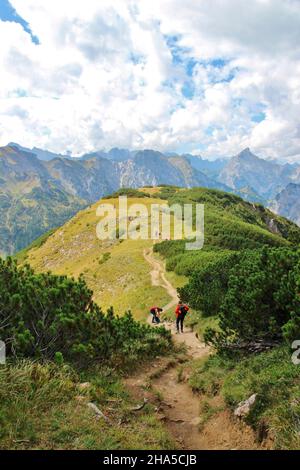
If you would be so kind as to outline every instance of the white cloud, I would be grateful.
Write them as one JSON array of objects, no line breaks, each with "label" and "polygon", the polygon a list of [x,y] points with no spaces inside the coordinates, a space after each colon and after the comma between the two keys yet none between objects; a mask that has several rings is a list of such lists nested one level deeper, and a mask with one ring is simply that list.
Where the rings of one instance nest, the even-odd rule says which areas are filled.
[{"label": "white cloud", "polygon": [[[77,154],[103,147],[122,146],[137,148],[151,147],[163,150],[176,150],[199,151],[210,157],[233,154],[248,145],[259,153],[274,157],[300,160],[300,3],[296,0],[253,0],[249,3],[238,0],[152,0],[85,0],[84,7],[80,1],[60,0],[10,0],[18,14],[27,21],[32,32],[39,40],[39,44],[34,43],[29,33],[25,32],[20,24],[0,20],[0,74],[1,78],[0,99],[0,145],[14,140],[25,146],[38,146],[61,152],[70,151]],[[257,116],[266,117],[260,123]]]}]

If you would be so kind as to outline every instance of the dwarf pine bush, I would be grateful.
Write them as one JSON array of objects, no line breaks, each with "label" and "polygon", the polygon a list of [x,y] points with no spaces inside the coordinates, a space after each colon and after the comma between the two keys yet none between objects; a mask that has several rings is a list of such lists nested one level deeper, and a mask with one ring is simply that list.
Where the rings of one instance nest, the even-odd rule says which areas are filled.
[{"label": "dwarf pine bush", "polygon": [[147,357],[167,351],[170,346],[170,334],[163,328],[153,329],[134,320],[130,312],[121,317],[115,316],[111,308],[105,315],[92,298],[93,293],[87,286],[82,276],[77,280],[63,276],[57,276],[50,273],[37,273],[28,265],[19,268],[14,260],[0,260],[0,339],[6,343],[8,356],[55,360],[60,362],[69,361],[81,365],[96,361],[103,363],[116,360],[120,365],[134,359],[142,360]]}]

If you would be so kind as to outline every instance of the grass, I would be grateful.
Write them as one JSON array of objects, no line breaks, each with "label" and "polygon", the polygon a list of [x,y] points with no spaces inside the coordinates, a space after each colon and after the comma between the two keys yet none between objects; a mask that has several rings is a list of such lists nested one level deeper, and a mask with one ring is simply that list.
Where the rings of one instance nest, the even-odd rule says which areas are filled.
[{"label": "grass", "polygon": [[[295,237],[300,237],[300,229],[293,223],[272,213],[261,205],[249,203],[235,195],[216,190],[210,190],[202,188],[180,189],[173,187],[162,187],[157,196],[168,201],[170,205],[174,204],[201,203],[205,205],[205,219],[204,223],[205,229],[203,249],[192,252],[185,250],[185,240],[167,240],[155,245],[154,251],[165,260],[168,279],[177,287],[182,287],[189,282],[189,278],[196,272],[208,268],[229,254],[239,252],[245,249],[255,249],[266,245],[271,246],[292,246],[295,242]],[[206,327],[214,328],[217,324],[217,320],[213,317],[209,318],[191,310],[186,320],[202,338]],[[277,229],[277,233],[273,233],[270,224],[271,218]],[[168,312],[168,317],[173,316],[173,312]]]},{"label": "grass", "polygon": [[[52,363],[40,364],[27,360],[0,368],[0,397],[1,401],[0,422],[0,449],[100,449],[104,450],[123,449],[173,449],[175,445],[155,415],[152,405],[148,404],[141,411],[133,413],[131,410],[136,404],[124,387],[120,379],[110,370],[95,370],[80,377],[76,372],[67,366],[59,367]],[[110,420],[109,425],[101,417],[99,421],[87,405],[89,401],[95,403]],[[80,385],[84,380],[86,387]]]},{"label": "grass", "polygon": [[291,353],[287,347],[278,347],[271,351],[245,357],[233,358],[228,358],[217,356],[212,356],[207,359],[196,361],[193,366],[193,371],[190,378],[190,384],[194,391],[204,394],[209,399],[220,393],[228,407],[233,410],[239,403],[256,393],[257,397],[255,404],[247,418],[247,422],[258,432],[262,426],[266,427],[273,440],[275,449],[300,449],[300,372],[299,365],[294,365],[291,360]]},{"label": "grass", "polygon": [[[192,370],[189,383],[193,391],[205,395],[201,416],[200,429],[216,413],[220,411],[218,403],[224,404],[233,410],[238,403],[257,393],[256,404],[246,420],[259,434],[261,429],[268,429],[274,441],[275,449],[300,449],[300,368],[292,364],[289,349],[282,347],[257,355],[243,356],[232,358],[215,355],[194,361],[190,365]],[[155,251],[165,258],[169,277],[185,276],[185,282],[198,270],[209,267],[215,261],[231,252],[258,248],[264,245],[273,246],[295,246],[299,240],[300,229],[284,218],[276,216],[259,204],[250,204],[236,196],[218,191],[199,188],[178,191],[174,188],[162,188],[158,196],[168,200],[169,204],[197,201],[205,204],[205,241],[203,251],[190,253],[186,252],[182,241],[166,241],[155,246]],[[199,312],[191,310],[185,321],[202,337],[206,327],[215,328],[219,325],[216,316],[205,317]],[[273,219],[280,234],[271,232],[269,221]],[[182,370],[179,369],[178,379],[181,380]]]},{"label": "grass", "polygon": [[[149,266],[143,255],[144,248],[152,247],[152,240],[99,240],[96,235],[96,226],[100,219],[96,215],[97,203],[80,212],[62,227],[57,230],[41,244],[37,244],[22,252],[18,258],[19,262],[23,262],[26,256],[26,261],[36,270],[42,272],[51,271],[55,274],[66,274],[77,278],[82,272],[88,285],[94,291],[94,299],[104,310],[113,305],[116,313],[121,314],[130,309],[136,318],[142,320],[147,318],[149,308],[154,302],[163,305],[169,301],[169,297],[163,288],[152,286],[149,271]],[[152,203],[157,203],[161,201],[148,197],[142,201],[148,206]],[[108,202],[118,207],[118,199],[111,199],[107,201],[102,199],[101,203]],[[140,203],[141,198],[131,198],[129,204]]]},{"label": "grass", "polygon": [[206,317],[200,312],[190,309],[189,313],[186,318],[186,325],[190,326],[195,333],[197,333],[199,338],[203,340],[203,336],[206,329],[207,328],[219,329],[218,328],[218,320],[217,316],[212,316]]},{"label": "grass", "polygon": [[27,261],[28,253],[31,250],[35,248],[40,248],[47,240],[57,229],[51,229],[51,230],[45,233],[32,242],[29,246],[22,250],[17,253],[18,254],[13,257],[16,257],[19,263],[24,263]]}]

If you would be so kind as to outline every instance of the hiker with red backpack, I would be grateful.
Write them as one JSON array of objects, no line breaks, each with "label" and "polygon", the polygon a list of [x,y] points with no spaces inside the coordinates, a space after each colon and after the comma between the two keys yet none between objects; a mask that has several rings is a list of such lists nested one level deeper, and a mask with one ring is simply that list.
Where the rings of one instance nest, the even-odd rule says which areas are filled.
[{"label": "hiker with red backpack", "polygon": [[180,333],[180,329],[182,334],[183,332],[183,323],[186,315],[189,310],[189,307],[181,301],[180,300],[175,310],[176,318],[176,325],[177,333]]},{"label": "hiker with red backpack", "polygon": [[155,306],[150,308],[150,312],[152,315],[152,323],[159,324],[160,322],[160,314],[163,310],[162,308]]}]

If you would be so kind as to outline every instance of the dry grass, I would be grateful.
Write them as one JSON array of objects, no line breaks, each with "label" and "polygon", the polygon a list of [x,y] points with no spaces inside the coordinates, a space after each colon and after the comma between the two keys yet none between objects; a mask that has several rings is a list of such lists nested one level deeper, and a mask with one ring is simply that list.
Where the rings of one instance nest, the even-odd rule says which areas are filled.
[{"label": "dry grass", "polygon": [[[62,227],[53,233],[41,246],[30,249],[26,254],[26,261],[38,271],[51,271],[56,274],[65,274],[77,278],[82,272],[89,287],[93,290],[95,301],[105,309],[113,305],[115,310],[119,314],[123,314],[125,310],[131,309],[135,317],[139,319],[146,319],[149,307],[154,303],[165,305],[169,299],[164,289],[160,287],[152,286],[149,274],[149,266],[143,256],[144,249],[153,245],[151,240],[112,240],[100,241],[96,235],[96,226],[100,219],[96,215],[96,210],[99,205],[99,202],[80,212]],[[142,200],[137,198],[130,198],[129,205],[142,202],[148,206],[152,203],[162,203],[160,199],[146,198]],[[113,199],[101,200],[101,204],[107,202],[114,204],[118,210],[118,199]]]},{"label": "dry grass", "polygon": [[[122,449],[173,449],[174,444],[156,416],[152,405],[148,404],[136,414],[131,411],[137,403],[128,393],[119,379],[103,370],[94,371],[87,377],[81,378],[67,366],[59,367],[49,363],[43,365],[29,361],[0,368],[0,395],[1,401],[0,424],[0,449],[101,449],[105,450]],[[96,404],[109,419],[110,423],[105,422],[102,418],[98,419],[86,403],[91,401]],[[80,380],[88,380],[86,388],[80,385]]]}]

